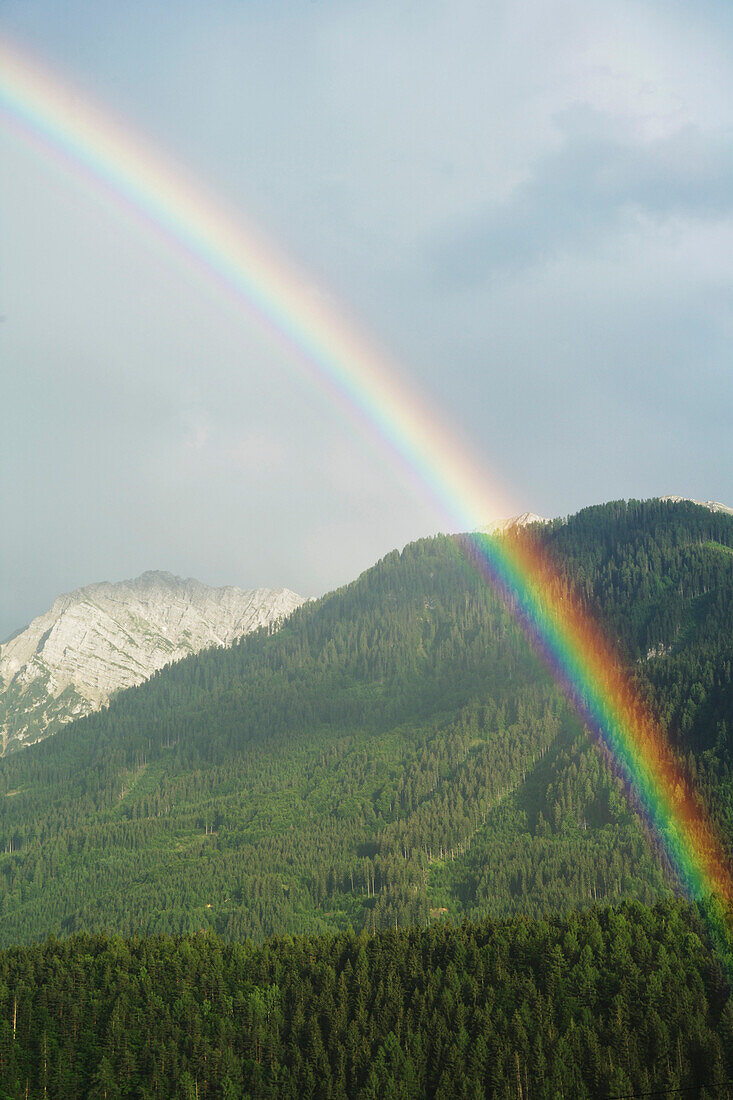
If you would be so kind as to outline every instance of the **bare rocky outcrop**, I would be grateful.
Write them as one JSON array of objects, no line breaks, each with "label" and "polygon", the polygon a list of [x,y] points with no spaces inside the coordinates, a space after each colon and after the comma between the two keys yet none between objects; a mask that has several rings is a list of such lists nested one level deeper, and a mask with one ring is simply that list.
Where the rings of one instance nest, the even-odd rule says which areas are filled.
[{"label": "bare rocky outcrop", "polygon": [[147,572],[133,580],[89,585],[57,598],[50,610],[32,621],[28,627],[0,647],[0,727],[3,753],[46,737],[67,722],[104,706],[115,691],[142,683],[163,666],[210,646],[227,646],[258,627],[279,623],[305,600],[287,588],[244,590],[234,587],[215,588],[165,572]]},{"label": "bare rocky outcrop", "polygon": [[504,519],[495,521],[481,528],[480,531],[487,534],[500,534],[516,528],[520,528],[533,524],[546,524],[552,522],[547,518],[543,517],[532,512],[527,511],[517,515]]}]

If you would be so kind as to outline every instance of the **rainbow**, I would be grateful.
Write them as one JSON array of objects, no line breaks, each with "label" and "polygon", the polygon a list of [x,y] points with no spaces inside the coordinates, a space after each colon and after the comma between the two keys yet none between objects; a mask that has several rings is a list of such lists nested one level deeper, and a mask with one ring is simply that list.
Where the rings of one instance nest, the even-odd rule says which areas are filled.
[{"label": "rainbow", "polygon": [[[241,311],[245,311],[287,355],[289,360],[383,447],[444,513],[448,526],[471,532],[508,511],[507,503],[440,418],[400,376],[398,368],[368,342],[322,292],[279,257],[271,244],[192,182],[187,175],[120,122],[95,107],[7,39],[0,39],[0,117],[6,127],[59,163],[84,184],[151,230]],[[716,907],[711,923],[720,945],[730,943],[729,907],[733,904],[733,884],[721,843],[675,760],[660,729],[638,699],[613,650],[568,593],[558,574],[530,538],[473,535],[462,537],[465,552],[504,599],[598,741],[604,745],[690,896]]]}]

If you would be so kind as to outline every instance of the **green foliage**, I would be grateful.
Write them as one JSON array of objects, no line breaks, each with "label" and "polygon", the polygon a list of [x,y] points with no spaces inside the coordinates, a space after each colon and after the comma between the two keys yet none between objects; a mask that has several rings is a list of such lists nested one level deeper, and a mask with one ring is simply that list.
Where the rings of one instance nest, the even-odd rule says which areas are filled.
[{"label": "green foliage", "polygon": [[363,1098],[476,1097],[591,1098],[669,1090],[724,1097],[733,1071],[733,1014],[729,990],[711,953],[699,914],[676,901],[652,908],[626,904],[537,922],[524,918],[378,933],[272,940],[261,946],[225,943],[211,934],[180,938],[73,937],[0,952],[0,1076],[5,1097],[29,1097],[294,1098],[306,1096]]}]

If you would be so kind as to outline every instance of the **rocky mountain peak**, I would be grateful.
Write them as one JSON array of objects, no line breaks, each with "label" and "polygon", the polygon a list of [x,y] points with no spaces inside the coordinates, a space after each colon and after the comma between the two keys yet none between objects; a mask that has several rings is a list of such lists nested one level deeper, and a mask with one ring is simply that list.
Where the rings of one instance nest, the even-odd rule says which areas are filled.
[{"label": "rocky mountain peak", "polygon": [[481,532],[489,534],[497,534],[505,532],[515,528],[522,527],[533,524],[546,524],[552,522],[547,518],[528,511],[526,511],[518,515],[495,521],[480,528]]},{"label": "rocky mountain peak", "polygon": [[227,646],[256,628],[280,622],[305,600],[286,588],[245,590],[232,586],[213,588],[189,577],[185,579],[168,572],[150,570],[131,580],[94,583],[58,597],[50,609],[0,647],[0,729],[3,751],[46,737],[66,722],[104,706],[115,691],[142,683],[163,666],[210,646]]}]

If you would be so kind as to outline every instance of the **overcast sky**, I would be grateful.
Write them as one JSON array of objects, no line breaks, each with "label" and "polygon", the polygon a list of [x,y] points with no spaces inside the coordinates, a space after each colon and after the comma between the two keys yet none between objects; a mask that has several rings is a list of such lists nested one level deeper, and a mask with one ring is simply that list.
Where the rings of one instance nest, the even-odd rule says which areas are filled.
[{"label": "overcast sky", "polygon": [[[117,117],[125,120],[208,189],[236,207],[388,350],[407,379],[435,405],[517,510],[558,516],[604,500],[676,493],[733,504],[731,269],[733,265],[733,15],[727,2],[548,0],[466,2],[339,0],[0,0],[0,30]],[[0,426],[1,438],[0,639],[45,609],[58,593],[100,579],[117,580],[157,567],[217,584],[286,586],[315,595],[349,580],[390,549],[442,526],[432,501],[292,368],[279,350],[155,239],[3,124],[0,109]]]}]

